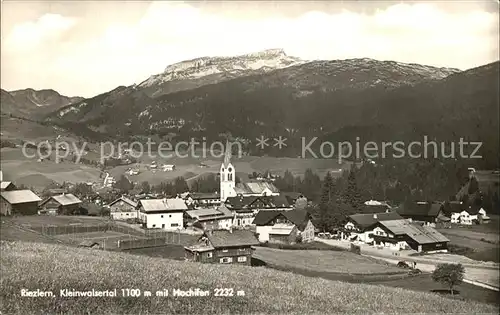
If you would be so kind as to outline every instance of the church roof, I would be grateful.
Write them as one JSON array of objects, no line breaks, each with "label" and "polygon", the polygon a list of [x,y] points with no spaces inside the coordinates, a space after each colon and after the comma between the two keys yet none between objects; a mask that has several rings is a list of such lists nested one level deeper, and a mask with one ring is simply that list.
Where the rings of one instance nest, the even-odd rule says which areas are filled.
[{"label": "church roof", "polygon": [[273,193],[279,193],[279,189],[271,183],[269,182],[259,181],[255,181],[257,182],[253,182],[239,183],[236,185],[235,190],[237,194],[261,194],[267,189]]}]

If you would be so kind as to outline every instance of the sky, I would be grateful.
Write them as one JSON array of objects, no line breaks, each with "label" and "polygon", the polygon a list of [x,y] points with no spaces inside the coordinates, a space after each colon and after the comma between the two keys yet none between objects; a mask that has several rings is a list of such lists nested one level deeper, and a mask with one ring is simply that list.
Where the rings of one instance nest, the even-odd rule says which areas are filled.
[{"label": "sky", "polygon": [[145,1],[25,1],[3,0],[1,6],[1,88],[9,91],[28,88],[39,89],[53,89],[64,95],[90,97],[112,90],[118,86],[139,83],[154,74],[160,73],[170,64],[203,56],[232,56],[274,48],[283,48],[287,54],[308,60],[333,59],[369,58],[456,68],[464,70],[499,60],[499,11],[497,0],[412,2],[408,1],[266,1],[228,2],[206,1],[192,2],[170,1],[153,2]]}]

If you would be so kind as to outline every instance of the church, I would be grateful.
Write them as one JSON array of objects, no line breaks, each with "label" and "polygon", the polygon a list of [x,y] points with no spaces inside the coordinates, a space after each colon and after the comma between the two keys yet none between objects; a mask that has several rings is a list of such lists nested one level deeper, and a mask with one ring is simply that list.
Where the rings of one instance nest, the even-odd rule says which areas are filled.
[{"label": "church", "polygon": [[231,147],[228,142],[226,145],[226,150],[223,162],[220,169],[220,199],[223,204],[228,198],[240,196],[241,197],[274,196],[280,196],[280,191],[271,182],[255,181],[236,184],[236,171],[234,166],[231,162]]}]

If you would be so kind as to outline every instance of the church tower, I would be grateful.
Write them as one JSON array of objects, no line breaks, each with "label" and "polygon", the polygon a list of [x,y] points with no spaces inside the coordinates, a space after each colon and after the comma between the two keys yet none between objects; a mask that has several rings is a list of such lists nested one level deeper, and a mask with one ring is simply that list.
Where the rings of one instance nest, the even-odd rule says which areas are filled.
[{"label": "church tower", "polygon": [[226,147],[224,159],[220,169],[220,194],[221,202],[225,202],[228,197],[232,197],[236,196],[235,187],[235,169],[231,162],[231,147],[229,143],[230,142],[226,142]]}]

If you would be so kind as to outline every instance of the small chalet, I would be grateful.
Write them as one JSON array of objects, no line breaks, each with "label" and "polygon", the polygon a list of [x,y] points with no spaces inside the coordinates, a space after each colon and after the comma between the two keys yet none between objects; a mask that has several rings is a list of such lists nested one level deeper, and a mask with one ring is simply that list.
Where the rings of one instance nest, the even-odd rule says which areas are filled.
[{"label": "small chalet", "polygon": [[0,183],[0,191],[10,191],[15,190],[17,189],[15,185],[12,182],[8,181],[3,181],[1,182]]},{"label": "small chalet", "polygon": [[384,213],[366,214],[356,214],[348,216],[347,222],[341,230],[341,239],[345,240],[356,241],[360,242],[369,243],[373,242],[371,235],[373,234],[373,230],[378,222],[382,221],[395,220],[399,220],[404,219],[396,212],[382,212]]},{"label": "small chalet", "polygon": [[231,230],[214,230],[206,231],[199,239],[197,244],[191,246],[185,247],[185,254],[186,260],[197,262],[208,263],[235,264],[251,265],[251,259],[253,250],[252,246],[260,245],[253,232],[246,230]]},{"label": "small chalet", "polygon": [[179,198],[170,198],[168,199],[156,199],[140,200],[138,204],[138,218],[142,221],[144,229],[145,228],[173,230],[183,229],[183,217],[184,211],[188,210],[187,206],[183,199]]},{"label": "small chalet", "polygon": [[115,200],[108,205],[110,210],[110,215],[111,219],[116,220],[123,220],[136,218],[138,217],[138,213],[136,209],[138,204],[125,196],[121,196],[121,197]]},{"label": "small chalet", "polygon": [[262,210],[292,210],[293,208],[288,202],[285,196],[280,195],[278,196],[244,196],[228,197],[224,204],[232,213],[234,218],[233,225],[236,227],[243,227],[252,225],[252,223],[257,213]]},{"label": "small chalet", "polygon": [[379,221],[373,231],[373,235],[374,245],[388,247],[394,250],[412,249],[418,252],[428,252],[447,251],[448,239],[432,227],[427,225],[423,225],[405,220],[392,220],[388,221]]},{"label": "small chalet", "polygon": [[445,216],[443,210],[443,203],[419,202],[407,202],[394,210],[405,219],[410,219],[413,221],[423,222],[424,224],[429,225],[434,227],[438,224],[445,222],[449,222],[451,219]]},{"label": "small chalet", "polygon": [[64,194],[49,197],[43,201],[40,205],[40,209],[39,214],[49,214],[56,215],[54,214],[64,215],[75,214],[79,212],[79,209],[82,203],[83,202],[72,194],[62,193]]},{"label": "small chalet", "polygon": [[191,226],[205,230],[213,230],[228,229],[232,227],[232,222],[233,216],[231,212],[223,205],[216,209],[207,209],[209,208],[201,209],[189,210],[185,212],[184,217],[184,221],[185,227]]},{"label": "small chalet", "polygon": [[186,201],[187,204],[194,207],[195,208],[207,208],[216,207],[220,205],[221,203],[220,199],[220,195],[217,193],[190,193],[185,196],[184,197]]},{"label": "small chalet", "polygon": [[16,214],[27,215],[33,215],[37,214],[38,204],[41,200],[37,195],[30,190],[15,190],[11,191],[2,191],[0,201],[0,214],[5,216],[10,215]]},{"label": "small chalet", "polygon": [[295,209],[297,210],[286,211],[272,210],[264,211],[260,211],[256,216],[253,223],[256,225],[256,231],[260,242],[279,243],[292,244],[297,243],[300,237],[300,242],[310,242],[314,240],[314,234],[315,228],[312,223],[310,214],[307,211]]}]

